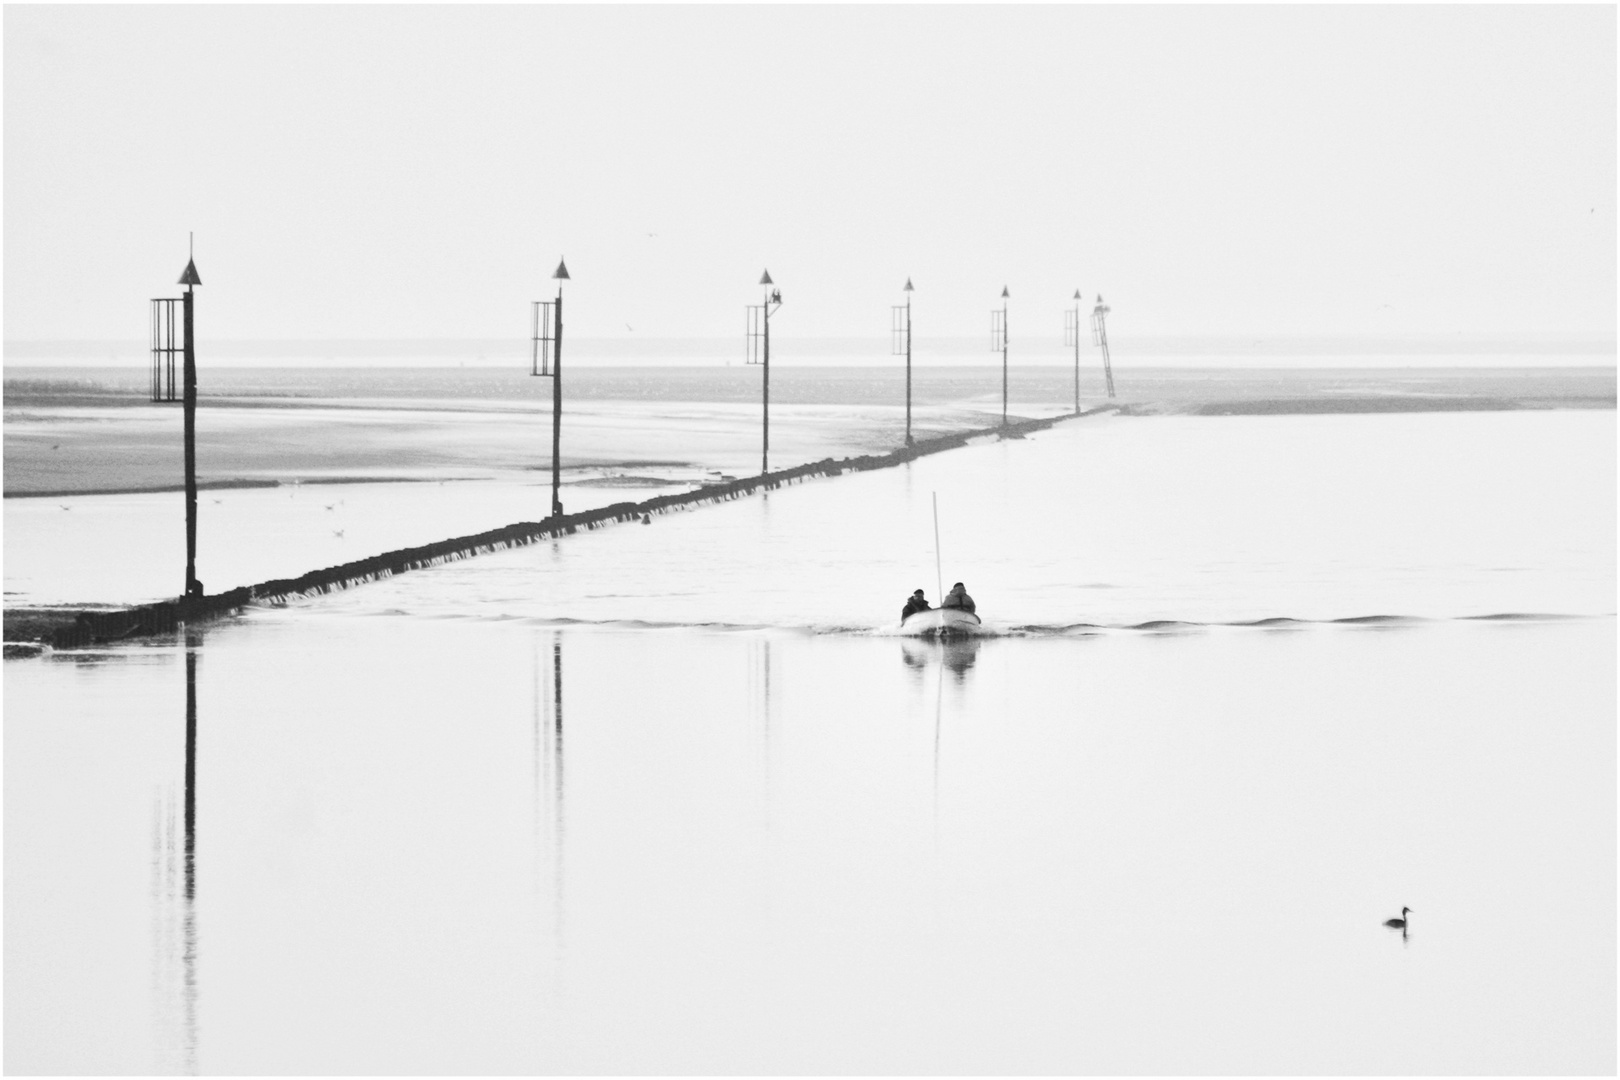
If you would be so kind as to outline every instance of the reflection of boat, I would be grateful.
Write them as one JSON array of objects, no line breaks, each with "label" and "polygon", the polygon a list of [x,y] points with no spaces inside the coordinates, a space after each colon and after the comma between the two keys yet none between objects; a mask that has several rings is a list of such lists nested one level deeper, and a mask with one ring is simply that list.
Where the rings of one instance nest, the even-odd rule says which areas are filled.
[{"label": "reflection of boat", "polygon": [[948,639],[909,637],[901,639],[903,661],[907,666],[921,672],[934,663],[940,663],[944,669],[950,671],[959,683],[976,662],[982,639],[976,636],[960,636]]},{"label": "reflection of boat", "polygon": [[901,627],[901,633],[907,635],[933,637],[946,639],[976,635],[983,632],[981,622],[975,614],[954,608],[936,608],[913,613],[905,619]]}]

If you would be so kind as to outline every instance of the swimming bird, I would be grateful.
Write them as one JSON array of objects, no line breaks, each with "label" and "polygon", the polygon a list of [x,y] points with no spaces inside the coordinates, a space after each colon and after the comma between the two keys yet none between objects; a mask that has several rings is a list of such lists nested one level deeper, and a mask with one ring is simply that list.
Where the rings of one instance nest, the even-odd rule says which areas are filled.
[{"label": "swimming bird", "polygon": [[1403,906],[1401,917],[1388,919],[1382,924],[1387,927],[1405,929],[1408,925],[1407,915],[1411,909]]}]

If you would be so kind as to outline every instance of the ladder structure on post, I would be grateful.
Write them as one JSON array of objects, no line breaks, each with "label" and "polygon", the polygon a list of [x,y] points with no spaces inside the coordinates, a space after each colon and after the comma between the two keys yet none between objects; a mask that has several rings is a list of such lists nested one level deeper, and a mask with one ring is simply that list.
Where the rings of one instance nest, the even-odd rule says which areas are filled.
[{"label": "ladder structure on post", "polygon": [[563,511],[560,496],[560,429],[562,402],[561,382],[562,310],[563,299],[562,282],[571,279],[563,259],[551,277],[558,282],[556,300],[532,302],[531,356],[531,376],[552,378],[553,405],[552,445],[551,449],[552,481],[551,516],[562,517]]},{"label": "ladder structure on post", "polygon": [[892,355],[904,355],[906,368],[905,391],[906,395],[905,408],[905,446],[915,445],[912,433],[912,375],[910,295],[914,288],[909,277],[903,289],[906,295],[906,303],[891,307],[891,327]]},{"label": "ladder structure on post", "polygon": [[1099,293],[1091,318],[1094,344],[1100,347],[1104,364],[1107,393],[1109,398],[1113,398],[1115,394],[1107,336],[1105,319],[1110,310]]},{"label": "ladder structure on post", "polygon": [[183,298],[153,298],[151,302],[151,323],[150,344],[151,366],[151,402],[156,403],[178,403],[181,399],[181,385],[177,378],[177,363],[182,362],[183,346],[183,322],[177,321]]},{"label": "ladder structure on post", "polygon": [[761,305],[749,305],[746,309],[746,364],[762,366],[762,462],[761,475],[768,473],[769,434],[769,373],[770,351],[769,321],[772,314],[782,305],[781,291],[776,289],[767,269],[762,274],[759,283],[765,290]]},{"label": "ladder structure on post", "polygon": [[991,351],[1001,351],[1003,361],[1002,412],[1001,426],[1006,427],[1008,422],[1008,344],[1007,315],[1008,289],[1004,286],[1002,293],[1002,306],[1000,310],[991,309]]}]

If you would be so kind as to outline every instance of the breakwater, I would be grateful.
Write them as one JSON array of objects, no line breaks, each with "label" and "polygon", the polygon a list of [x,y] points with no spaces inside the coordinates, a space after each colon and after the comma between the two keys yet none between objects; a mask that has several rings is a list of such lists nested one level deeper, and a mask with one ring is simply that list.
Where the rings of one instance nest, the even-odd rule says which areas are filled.
[{"label": "breakwater", "polygon": [[229,615],[248,606],[322,594],[400,574],[618,523],[637,522],[651,516],[739,498],[811,479],[893,467],[923,456],[965,446],[972,440],[989,436],[1020,437],[1066,420],[1113,410],[1113,405],[1097,409],[1042,419],[1015,420],[1004,426],[969,430],[923,440],[887,453],[823,460],[732,481],[708,484],[694,491],[658,496],[639,502],[625,502],[536,522],[519,522],[488,531],[389,552],[317,570],[293,578],[275,579],[210,595],[187,597],[124,609],[61,613],[73,621],[37,633],[55,648],[85,647],[139,637],[176,633],[183,625]]}]

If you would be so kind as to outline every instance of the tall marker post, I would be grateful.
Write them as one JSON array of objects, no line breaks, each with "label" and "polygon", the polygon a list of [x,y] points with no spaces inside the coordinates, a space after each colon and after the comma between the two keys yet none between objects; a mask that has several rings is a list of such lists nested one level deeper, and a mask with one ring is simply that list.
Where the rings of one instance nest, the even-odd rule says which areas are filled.
[{"label": "tall marker post", "polygon": [[908,447],[915,444],[911,431],[912,413],[911,296],[913,286],[909,276],[903,289],[906,296],[904,305],[893,306],[891,310],[892,350],[893,355],[904,355],[906,376],[906,412],[905,443]]},{"label": "tall marker post", "polygon": [[1007,315],[1008,288],[1004,286],[1001,296],[1003,302],[1000,311],[992,309],[992,351],[1001,351],[1003,364],[1003,378],[1002,427],[1006,427],[1008,422],[1008,348]]},{"label": "tall marker post", "polygon": [[1074,349],[1074,412],[1078,415],[1080,411],[1080,363],[1081,311],[1082,296],[1078,288],[1074,294],[1074,307],[1065,310],[1065,345],[1072,345]]},{"label": "tall marker post", "polygon": [[1094,343],[1100,347],[1104,364],[1107,393],[1109,398],[1115,397],[1115,389],[1111,369],[1111,363],[1106,330],[1105,317],[1111,310],[1099,293],[1091,317]]},{"label": "tall marker post", "polygon": [[532,376],[551,378],[553,387],[552,474],[551,517],[559,518],[564,514],[560,498],[560,431],[562,404],[561,377],[560,373],[563,326],[563,281],[571,279],[563,259],[551,278],[557,282],[557,295],[555,301],[534,301],[532,307]]},{"label": "tall marker post", "polygon": [[[179,400],[183,407],[184,469],[186,521],[186,564],[184,598],[202,596],[202,586],[196,576],[197,518],[197,491],[195,445],[195,415],[197,400],[197,380],[194,332],[194,286],[202,284],[192,255],[188,252],[188,263],[178,283],[187,286],[181,298],[156,298],[151,300],[151,351],[152,363],[151,400],[155,403],[172,403]],[[182,360],[181,381],[177,400],[174,365],[177,352]],[[177,335],[175,304],[182,306]]]},{"label": "tall marker post", "polygon": [[762,476],[768,472],[769,426],[769,318],[782,304],[781,292],[775,288],[767,268],[758,282],[765,290],[761,305],[747,306],[746,363],[760,365],[762,369],[762,401],[763,415],[762,438]]}]

